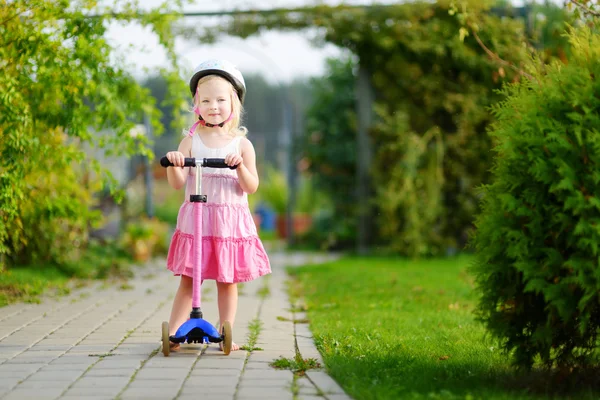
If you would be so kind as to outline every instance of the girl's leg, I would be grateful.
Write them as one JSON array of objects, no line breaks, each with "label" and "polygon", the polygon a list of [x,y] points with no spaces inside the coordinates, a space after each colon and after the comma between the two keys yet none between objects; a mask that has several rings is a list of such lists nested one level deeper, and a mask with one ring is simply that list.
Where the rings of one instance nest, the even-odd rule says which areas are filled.
[{"label": "girl's leg", "polygon": [[[237,283],[229,283],[217,282],[218,300],[219,318],[220,324],[224,321],[229,321],[233,327],[236,314],[238,298]],[[232,346],[232,350],[239,350],[239,346],[233,342]],[[219,326],[219,333],[221,330],[221,326]]]},{"label": "girl's leg", "polygon": [[174,335],[179,327],[189,318],[189,314],[192,306],[192,286],[193,281],[191,277],[182,275],[181,277],[180,284],[175,296],[172,307],[171,315],[169,321],[169,335]]}]

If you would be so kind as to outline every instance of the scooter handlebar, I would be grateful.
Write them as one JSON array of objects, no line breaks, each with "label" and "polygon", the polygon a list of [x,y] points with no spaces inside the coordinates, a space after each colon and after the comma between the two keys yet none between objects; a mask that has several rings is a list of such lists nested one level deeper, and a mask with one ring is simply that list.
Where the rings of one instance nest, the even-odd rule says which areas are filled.
[{"label": "scooter handlebar", "polygon": [[[203,158],[201,165],[202,167],[219,168],[225,168],[236,169],[238,165],[230,166],[226,164],[224,158]],[[196,167],[196,158],[185,158],[184,163],[184,167]],[[165,168],[174,166],[168,159],[166,156],[160,159],[160,165]]]}]

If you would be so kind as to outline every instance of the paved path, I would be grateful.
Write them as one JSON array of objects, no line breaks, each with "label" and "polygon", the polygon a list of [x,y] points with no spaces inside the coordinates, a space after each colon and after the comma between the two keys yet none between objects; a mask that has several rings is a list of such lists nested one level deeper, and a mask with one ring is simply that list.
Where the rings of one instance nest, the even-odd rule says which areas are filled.
[{"label": "paved path", "polygon": [[[296,377],[290,370],[275,370],[269,364],[280,357],[294,358],[298,351],[303,358],[314,358],[321,362],[321,358],[315,347],[307,324],[291,322],[304,318],[298,313],[292,313],[286,291],[284,266],[323,261],[327,256],[276,253],[271,255],[273,275],[241,285],[237,320],[233,330],[234,340],[239,344],[245,344],[257,325],[261,327],[255,345],[263,350],[233,352],[225,357],[215,345],[183,345],[181,351],[166,357],[160,352],[161,322],[168,319],[178,280],[166,271],[163,260],[152,263],[142,269],[127,287],[85,288],[57,300],[48,299],[41,304],[15,304],[0,308],[0,399],[91,399],[180,399],[229,399],[242,400],[251,399],[306,400],[310,399],[349,400],[339,386],[322,370],[310,370],[305,377]],[[206,281],[203,293],[203,313],[207,320],[217,323],[216,288],[213,282]]]}]

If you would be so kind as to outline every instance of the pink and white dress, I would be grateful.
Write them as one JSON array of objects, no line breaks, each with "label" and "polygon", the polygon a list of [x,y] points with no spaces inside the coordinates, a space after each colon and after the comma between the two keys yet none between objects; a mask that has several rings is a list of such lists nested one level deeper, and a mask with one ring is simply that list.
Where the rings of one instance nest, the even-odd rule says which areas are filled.
[{"label": "pink and white dress", "polygon": [[[233,283],[250,281],[271,272],[270,263],[262,243],[258,236],[256,227],[248,205],[247,195],[239,184],[236,171],[230,169],[202,168],[202,194],[207,194],[207,203],[202,204],[202,280],[209,279],[220,282]],[[185,191],[185,200],[180,208],[175,232],[171,241],[167,261],[167,268],[176,275],[193,276],[193,251],[194,247],[193,224],[193,203],[189,203],[189,196],[195,192],[195,168],[190,168]],[[241,137],[236,137],[226,146],[219,148],[208,148],[197,135],[192,135],[192,158],[224,158],[228,154],[236,151],[239,155]]]}]

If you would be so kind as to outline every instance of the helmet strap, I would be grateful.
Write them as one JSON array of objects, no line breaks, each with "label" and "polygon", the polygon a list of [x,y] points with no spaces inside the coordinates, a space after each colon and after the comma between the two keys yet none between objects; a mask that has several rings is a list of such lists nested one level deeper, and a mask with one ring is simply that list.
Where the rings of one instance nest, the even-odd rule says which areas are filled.
[{"label": "helmet strap", "polygon": [[191,129],[190,127],[189,135],[192,136],[196,128],[199,124],[205,127],[210,127],[208,128],[217,127],[223,127],[225,124],[233,119],[234,114],[232,111],[228,118],[222,122],[218,124],[212,124],[205,121],[201,115],[197,112],[197,107],[193,110],[198,113],[198,121],[192,125]]},{"label": "helmet strap", "polygon": [[206,122],[199,114],[199,121],[201,125],[208,127],[214,127],[219,126],[217,127],[222,127],[228,122],[232,120],[234,114],[232,111],[230,115],[226,120],[218,124],[213,124]]}]

